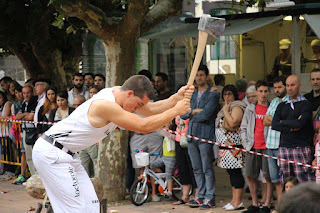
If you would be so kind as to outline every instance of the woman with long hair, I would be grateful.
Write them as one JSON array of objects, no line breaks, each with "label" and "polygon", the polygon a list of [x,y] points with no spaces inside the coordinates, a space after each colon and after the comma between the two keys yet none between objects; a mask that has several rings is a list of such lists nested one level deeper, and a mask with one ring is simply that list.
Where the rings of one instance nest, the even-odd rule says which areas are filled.
[{"label": "woman with long hair", "polygon": [[[50,86],[46,91],[46,98],[44,103],[43,106],[40,107],[38,114],[38,121],[42,121],[45,122],[49,121],[49,117],[50,111],[56,108],[57,108],[56,97],[56,90],[54,87]],[[43,132],[44,132],[50,128],[52,126],[50,125],[42,124],[38,124],[37,127],[37,131],[39,136],[41,136]]]},{"label": "woman with long hair", "polygon": [[60,121],[65,118],[69,116],[74,110],[74,108],[73,107],[69,107],[68,102],[68,92],[66,91],[62,91],[57,94],[56,104],[57,102],[57,108],[51,110],[50,113],[48,121],[51,122],[56,122]]}]

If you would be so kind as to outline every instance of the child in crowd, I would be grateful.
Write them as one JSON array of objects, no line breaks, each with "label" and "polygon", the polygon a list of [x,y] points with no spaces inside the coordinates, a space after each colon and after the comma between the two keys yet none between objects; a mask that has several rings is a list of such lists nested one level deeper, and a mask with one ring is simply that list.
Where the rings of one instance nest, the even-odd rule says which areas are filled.
[{"label": "child in crowd", "polygon": [[[155,170],[156,169],[163,168],[161,167],[165,166],[165,171],[167,183],[168,192],[168,196],[170,196],[171,198],[173,187],[173,185],[172,176],[176,161],[175,156],[175,134],[171,134],[170,132],[163,130],[158,130],[157,132],[163,136],[164,136],[163,143],[163,156],[160,158],[156,160],[151,163],[151,169]],[[174,131],[176,126],[175,125],[174,120],[165,126],[167,128]]]},{"label": "child in crowd", "polygon": [[[284,181],[283,189],[283,193],[287,193],[295,186],[299,184],[299,182],[297,178],[295,177],[291,177],[293,176],[289,177]],[[272,213],[277,213],[277,211],[275,210],[273,210]],[[279,201],[278,202],[279,204]]]}]

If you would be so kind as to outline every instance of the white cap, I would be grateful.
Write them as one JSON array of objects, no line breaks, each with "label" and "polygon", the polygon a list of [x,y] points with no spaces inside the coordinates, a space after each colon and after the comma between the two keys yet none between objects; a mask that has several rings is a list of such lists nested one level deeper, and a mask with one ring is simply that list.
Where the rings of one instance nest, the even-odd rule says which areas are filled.
[{"label": "white cap", "polygon": [[320,40],[319,39],[315,39],[311,42],[311,46],[320,46]]},{"label": "white cap", "polygon": [[288,49],[290,47],[291,41],[288,39],[283,39],[279,41],[279,46],[280,44],[279,48],[282,49]]}]

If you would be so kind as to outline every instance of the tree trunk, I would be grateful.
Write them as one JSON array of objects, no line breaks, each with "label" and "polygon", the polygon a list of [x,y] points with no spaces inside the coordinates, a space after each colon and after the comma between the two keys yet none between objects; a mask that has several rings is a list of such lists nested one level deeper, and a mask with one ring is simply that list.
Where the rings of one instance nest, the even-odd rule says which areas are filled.
[{"label": "tree trunk", "polygon": [[111,87],[117,85],[122,85],[124,82],[126,80],[134,74],[134,64],[136,44],[136,39],[133,37],[119,37],[120,40],[110,39],[112,40],[104,40],[105,45],[106,61],[106,87]]},{"label": "tree trunk", "polygon": [[102,183],[104,187],[104,198],[107,198],[108,202],[111,201],[117,201],[125,199],[125,188],[126,172],[128,141],[128,131],[114,130],[109,136],[102,140],[99,144],[99,148],[97,176]]}]

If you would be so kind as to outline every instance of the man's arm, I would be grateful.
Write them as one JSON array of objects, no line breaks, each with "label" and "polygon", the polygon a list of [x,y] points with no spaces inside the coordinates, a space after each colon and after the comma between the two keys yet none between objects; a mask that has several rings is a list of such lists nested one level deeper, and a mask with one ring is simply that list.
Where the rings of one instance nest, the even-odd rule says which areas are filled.
[{"label": "man's arm", "polygon": [[272,120],[271,127],[272,125],[272,129],[278,131],[282,133],[289,133],[291,132],[290,128],[289,128],[286,126],[282,124],[281,112],[282,108],[284,105],[281,103],[280,103],[277,108],[275,112],[275,114]]},{"label": "man's arm", "polygon": [[194,91],[194,86],[185,86],[181,88],[180,88],[178,92],[174,94],[167,99],[155,102],[150,102],[143,107],[141,109],[137,110],[137,113],[147,116],[158,114],[163,112],[175,106],[178,101],[183,99],[184,98],[191,99],[192,95]]},{"label": "man's arm", "polygon": [[312,108],[310,103],[309,102],[305,102],[307,103],[302,105],[301,114],[298,119],[292,120],[283,120],[281,123],[291,129],[297,129],[301,128],[305,126],[309,123],[311,123],[312,119]]},{"label": "man's arm", "polygon": [[263,125],[266,126],[271,126],[273,117],[271,115],[267,114],[266,115],[263,121]]},{"label": "man's arm", "polygon": [[103,100],[94,100],[89,109],[88,116],[89,121],[92,126],[98,128],[107,125],[110,121],[126,129],[143,133],[148,133],[156,130],[162,128],[166,124],[170,122],[174,118],[179,115],[184,114],[190,111],[190,106],[189,101],[185,100],[180,101],[172,108],[162,113],[155,115],[143,118],[133,113],[124,110],[116,103]]},{"label": "man's arm", "polygon": [[209,119],[211,119],[211,115],[216,111],[218,111],[219,105],[219,96],[217,92],[212,92],[214,93],[210,93],[210,94],[208,97],[209,100],[206,105],[201,111],[197,113],[192,116],[192,121],[197,123],[206,121]]},{"label": "man's arm", "polygon": [[248,107],[247,107],[244,113],[240,127],[240,135],[243,147],[246,149],[248,148],[247,129],[248,131],[248,116],[247,116],[249,109],[248,111]]}]

